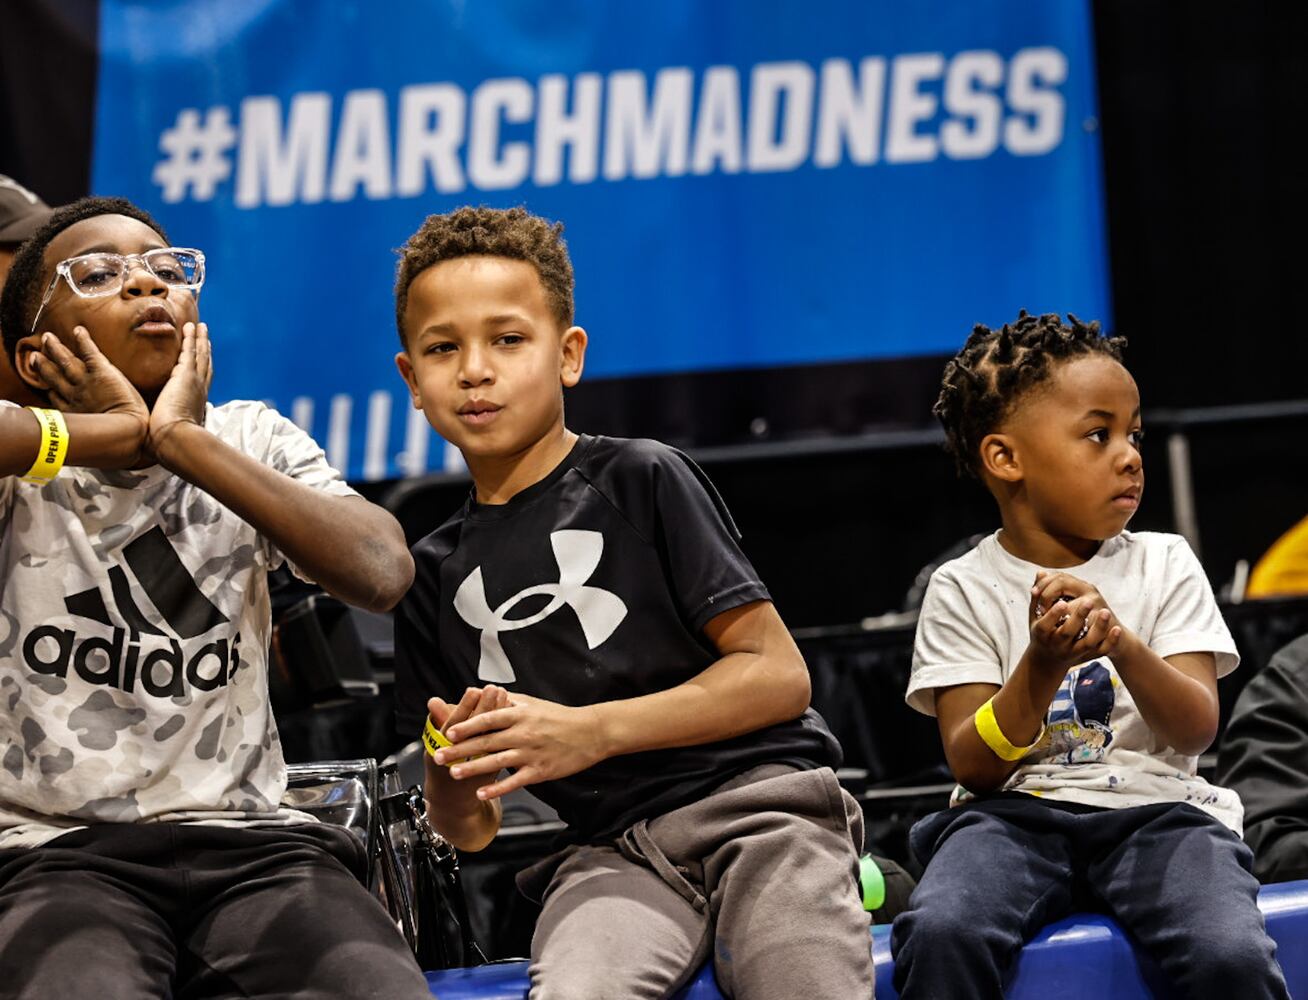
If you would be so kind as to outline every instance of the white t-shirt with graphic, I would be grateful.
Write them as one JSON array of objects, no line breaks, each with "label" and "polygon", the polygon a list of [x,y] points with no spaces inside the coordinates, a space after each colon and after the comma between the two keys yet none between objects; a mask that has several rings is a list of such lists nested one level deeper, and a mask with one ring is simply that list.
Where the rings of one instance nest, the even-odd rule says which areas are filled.
[{"label": "white t-shirt with graphic", "polygon": [[[1113,808],[1173,801],[1188,802],[1210,813],[1239,834],[1244,810],[1235,791],[1214,786],[1196,775],[1197,759],[1163,744],[1145,722],[1109,657],[1099,657],[1070,669],[1048,712],[1046,734],[1002,787],[1055,799]],[[1015,669],[1030,642],[1030,589],[1040,568],[1005,551],[995,533],[966,554],[941,566],[932,576],[920,613],[907,700],[911,707],[934,716],[934,689],[968,683],[1003,684]],[[1088,562],[1061,570],[1095,586],[1123,625],[1134,632],[1159,656],[1196,652],[1213,652],[1219,678],[1238,666],[1237,651],[1199,562],[1183,538],[1173,534],[1124,532],[1104,542]],[[955,791],[955,802],[971,797],[961,788]]]},{"label": "white t-shirt with graphic", "polygon": [[[185,821],[235,825],[304,821],[309,818],[281,807],[286,767],[267,696],[267,650],[271,631],[267,572],[284,562],[274,545],[204,491],[157,466],[137,472],[66,468],[48,485],[0,476],[0,848],[33,846],[89,822]],[[205,428],[232,447],[308,485],[335,495],[354,495],[308,434],[261,403],[239,401],[207,409]]]}]

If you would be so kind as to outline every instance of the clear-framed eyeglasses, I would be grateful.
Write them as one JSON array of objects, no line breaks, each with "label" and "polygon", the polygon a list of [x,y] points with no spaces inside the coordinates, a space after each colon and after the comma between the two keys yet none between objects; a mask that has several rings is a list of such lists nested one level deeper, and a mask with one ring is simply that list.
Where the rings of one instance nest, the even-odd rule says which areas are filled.
[{"label": "clear-framed eyeglasses", "polygon": [[35,333],[40,316],[51,298],[60,279],[64,279],[75,294],[86,299],[120,293],[133,262],[138,263],[170,288],[190,291],[197,297],[205,279],[205,256],[200,250],[190,248],[168,247],[151,250],[141,254],[93,253],[69,258],[58,263],[35,316],[29,333]]}]

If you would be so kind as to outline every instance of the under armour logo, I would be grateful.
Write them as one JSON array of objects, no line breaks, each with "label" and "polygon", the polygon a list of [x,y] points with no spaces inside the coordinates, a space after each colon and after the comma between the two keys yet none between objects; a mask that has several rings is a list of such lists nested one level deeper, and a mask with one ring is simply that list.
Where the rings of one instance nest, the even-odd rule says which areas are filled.
[{"label": "under armour logo", "polygon": [[[609,591],[585,585],[599,565],[605,541],[599,531],[563,530],[550,533],[550,540],[559,572],[559,582],[542,584],[523,589],[492,610],[487,601],[481,568],[475,568],[458,588],[454,598],[454,607],[464,622],[481,632],[478,677],[485,682],[512,683],[517,677],[500,641],[500,633],[526,628],[543,620],[565,605],[573,609],[581,625],[588,647],[594,649],[607,640],[626,616],[627,608],[621,599]],[[551,600],[544,608],[525,618],[509,620],[507,616],[521,601],[536,595],[551,595]]]}]

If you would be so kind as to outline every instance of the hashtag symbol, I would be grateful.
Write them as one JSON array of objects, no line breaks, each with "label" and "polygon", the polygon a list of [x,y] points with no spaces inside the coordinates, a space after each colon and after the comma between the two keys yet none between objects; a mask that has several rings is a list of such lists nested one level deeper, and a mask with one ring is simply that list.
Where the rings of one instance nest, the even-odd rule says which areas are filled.
[{"label": "hashtag symbol", "polygon": [[180,112],[173,127],[165,130],[160,136],[159,147],[167,156],[155,165],[152,180],[162,188],[164,202],[177,202],[184,199],[188,186],[195,201],[207,201],[213,198],[218,183],[227,179],[231,173],[231,163],[228,152],[236,142],[237,134],[230,122],[229,109],[219,106],[208,109],[202,124],[198,109],[185,109]]}]

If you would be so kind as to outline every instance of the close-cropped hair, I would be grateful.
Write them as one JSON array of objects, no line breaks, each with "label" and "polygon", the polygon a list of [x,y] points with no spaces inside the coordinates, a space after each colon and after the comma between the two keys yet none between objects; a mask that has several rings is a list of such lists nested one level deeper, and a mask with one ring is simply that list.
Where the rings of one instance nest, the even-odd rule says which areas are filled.
[{"label": "close-cropped hair", "polygon": [[1121,362],[1126,338],[1102,334],[1099,321],[1084,323],[1069,313],[1064,324],[1058,314],[1032,315],[1021,309],[1016,321],[994,330],[978,323],[960,352],[946,364],[939,395],[932,411],[945,430],[945,449],[953,456],[959,474],[980,478],[979,445],[986,435],[994,432],[1025,394],[1049,379],[1060,364],[1082,356],[1100,354]]},{"label": "close-cropped hair", "polygon": [[465,206],[447,214],[429,216],[399,251],[395,289],[396,321],[401,341],[406,347],[404,319],[410,285],[422,271],[444,261],[478,255],[495,256],[525,261],[533,266],[541,280],[551,312],[563,327],[572,326],[574,310],[574,273],[562,235],[563,223],[552,223],[519,207],[507,209]]},{"label": "close-cropped hair", "polygon": [[0,332],[3,336],[4,351],[13,362],[18,341],[29,334],[30,326],[46,287],[42,282],[44,253],[51,242],[63,231],[75,224],[90,218],[106,215],[121,215],[137,220],[155,231],[167,245],[168,238],[164,230],[150,214],[125,199],[104,197],[85,197],[55,210],[47,220],[18,250],[0,297]]}]

